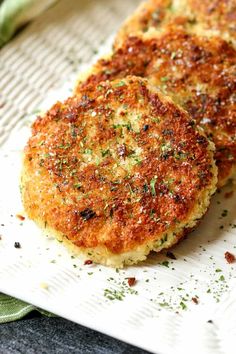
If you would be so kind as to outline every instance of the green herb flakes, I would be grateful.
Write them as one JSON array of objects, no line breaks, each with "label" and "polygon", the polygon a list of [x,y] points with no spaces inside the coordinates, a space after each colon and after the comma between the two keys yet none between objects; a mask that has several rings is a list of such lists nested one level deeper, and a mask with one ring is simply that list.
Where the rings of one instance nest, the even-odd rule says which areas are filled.
[{"label": "green herb flakes", "polygon": [[151,179],[150,183],[151,193],[154,198],[156,195],[155,185],[157,180],[157,177],[155,176]]},{"label": "green herb flakes", "polygon": [[186,310],[187,309],[187,305],[182,301],[181,300],[180,305],[182,309],[182,310]]}]

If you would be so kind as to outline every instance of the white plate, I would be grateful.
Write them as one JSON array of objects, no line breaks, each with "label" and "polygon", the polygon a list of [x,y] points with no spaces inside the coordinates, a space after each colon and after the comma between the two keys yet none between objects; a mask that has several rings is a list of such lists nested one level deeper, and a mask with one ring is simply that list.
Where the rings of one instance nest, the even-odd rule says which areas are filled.
[{"label": "white plate", "polygon": [[[47,97],[50,86],[62,86],[62,81],[67,82],[76,66],[75,59],[79,52],[86,61],[92,57],[92,50],[84,41],[85,36],[92,41],[99,37],[98,45],[109,33],[111,28],[118,27],[119,21],[133,9],[138,1],[134,1],[126,5],[118,1],[82,1],[76,4],[72,0],[60,3],[38,19],[1,52],[1,75],[2,95],[0,99],[3,104],[0,125],[1,150],[0,157],[0,235],[0,291],[19,298],[73,321],[97,330],[155,353],[164,354],[178,353],[225,354],[235,353],[234,345],[236,336],[236,280],[235,265],[228,264],[223,256],[226,251],[236,254],[236,192],[232,198],[225,198],[225,193],[232,190],[232,186],[227,187],[214,197],[209,211],[198,229],[172,250],[177,259],[172,260],[163,255],[151,255],[146,262],[120,271],[96,265],[84,266],[82,262],[68,253],[60,243],[46,236],[29,220],[20,221],[15,214],[22,214],[18,180],[21,163],[21,152],[29,134],[29,125],[34,115],[26,115],[27,111],[31,112],[44,97],[44,102],[40,107],[49,106],[51,102],[70,93],[71,82]],[[127,285],[127,278],[133,275],[137,280],[137,284],[131,288]],[[14,248],[14,242],[20,242],[21,249]],[[191,300],[197,296],[200,301],[197,305]],[[77,39],[73,38],[77,27]],[[102,18],[107,25],[101,26]],[[113,19],[107,18],[113,14]]]}]

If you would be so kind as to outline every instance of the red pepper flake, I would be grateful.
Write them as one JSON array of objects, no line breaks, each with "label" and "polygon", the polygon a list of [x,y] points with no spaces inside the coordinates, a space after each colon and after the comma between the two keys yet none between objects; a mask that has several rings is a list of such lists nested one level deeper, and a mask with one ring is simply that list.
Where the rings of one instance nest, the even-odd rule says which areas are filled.
[{"label": "red pepper flake", "polygon": [[84,265],[88,265],[93,264],[93,261],[88,259],[89,260],[85,260]]},{"label": "red pepper flake", "polygon": [[19,214],[16,214],[16,216],[19,220],[24,221],[25,219],[25,217]]},{"label": "red pepper flake", "polygon": [[136,278],[134,277],[128,277],[130,278],[126,278],[128,282],[128,285],[131,287],[135,285],[136,283]]},{"label": "red pepper flake", "polygon": [[234,192],[233,190],[229,192],[226,192],[224,195],[224,196],[226,199],[231,198],[233,196]]},{"label": "red pepper flake", "polygon": [[225,257],[226,261],[230,264],[235,262],[235,256],[231,253],[227,251],[226,253],[225,251]]},{"label": "red pepper flake", "polygon": [[196,304],[200,303],[199,302],[197,298],[196,297],[192,297],[192,301]]},{"label": "red pepper flake", "polygon": [[166,256],[171,259],[174,260],[176,260],[176,256],[172,253],[173,252],[167,251]]}]

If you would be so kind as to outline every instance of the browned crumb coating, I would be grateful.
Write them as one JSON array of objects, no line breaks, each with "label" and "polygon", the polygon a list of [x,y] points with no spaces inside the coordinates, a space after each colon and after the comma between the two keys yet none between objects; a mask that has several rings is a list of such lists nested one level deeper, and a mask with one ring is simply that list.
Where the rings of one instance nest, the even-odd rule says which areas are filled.
[{"label": "browned crumb coating", "polygon": [[[30,218],[58,234],[60,238],[68,240],[85,254],[87,259],[118,266],[144,259],[151,249],[159,250],[177,242],[187,229],[193,227],[206,211],[212,194],[215,190],[217,172],[214,165],[212,147],[204,135],[197,130],[194,123],[185,112],[151,86],[145,79],[129,77],[111,82],[91,81],[85,92],[78,96],[71,97],[63,103],[58,102],[44,115],[37,118],[32,127],[32,134],[24,151],[24,168],[22,176],[22,196],[25,209]],[[108,257],[134,251],[143,246],[142,254],[133,259],[130,255],[123,259],[109,263]],[[137,62],[141,61],[138,55]]]},{"label": "browned crumb coating", "polygon": [[137,9],[124,23],[119,30],[115,40],[115,47],[121,46],[128,36],[133,35],[141,34],[153,29],[161,30],[169,24],[183,28],[192,33],[201,34],[208,36],[219,36],[228,41],[236,45],[236,0],[150,0],[142,3]]},{"label": "browned crumb coating", "polygon": [[77,86],[77,93],[88,89],[89,85],[94,85],[104,80],[111,80],[117,78],[122,78],[130,74],[148,78],[150,82],[165,94],[169,95],[176,103],[180,104],[205,131],[207,135],[216,144],[216,152],[215,156],[219,170],[219,186],[223,186],[233,174],[236,168],[236,93],[236,50],[221,38],[205,38],[200,36],[188,34],[181,29],[174,27],[168,27],[163,33],[154,32],[141,36],[127,38],[121,47],[106,59],[101,59],[93,68],[87,78]]}]

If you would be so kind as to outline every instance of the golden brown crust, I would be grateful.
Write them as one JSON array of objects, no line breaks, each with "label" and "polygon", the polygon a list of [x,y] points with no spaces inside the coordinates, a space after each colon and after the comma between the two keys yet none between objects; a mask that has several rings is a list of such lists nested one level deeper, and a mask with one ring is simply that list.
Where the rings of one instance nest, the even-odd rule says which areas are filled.
[{"label": "golden brown crust", "polygon": [[116,47],[121,46],[124,40],[129,36],[141,34],[147,32],[149,29],[154,28],[159,30],[163,28],[167,25],[172,24],[179,26],[193,33],[201,33],[207,35],[217,35],[236,44],[236,0],[154,0],[150,0],[141,4],[135,12],[124,23],[116,36],[115,45]]},{"label": "golden brown crust", "polygon": [[78,96],[71,97],[63,103],[57,103],[43,116],[37,118],[32,128],[32,135],[24,151],[24,170],[22,176],[22,194],[24,206],[30,218],[61,234],[62,238],[67,238],[77,247],[85,249],[105,248],[108,253],[117,254],[134,250],[138,247],[153,242],[165,245],[167,232],[172,232],[174,236],[173,244],[183,235],[185,227],[194,226],[206,211],[211,195],[215,191],[216,175],[211,148],[207,139],[194,126],[194,122],[190,120],[188,114],[159,93],[144,79],[132,77],[126,79],[87,85],[85,92]]},{"label": "golden brown crust", "polygon": [[137,37],[129,37],[120,49],[114,52],[110,58],[101,60],[95,65],[87,79],[83,82],[78,84],[77,93],[86,90],[86,86],[104,80],[124,77],[130,74],[147,78],[164,93],[169,95],[174,101],[186,109],[214,142],[216,146],[216,158],[219,169],[219,186],[223,185],[231,175],[234,170],[236,162],[236,98],[235,94],[236,84],[236,52],[234,48],[219,38],[206,38],[188,34],[181,29],[170,27],[161,33],[153,32]]}]

